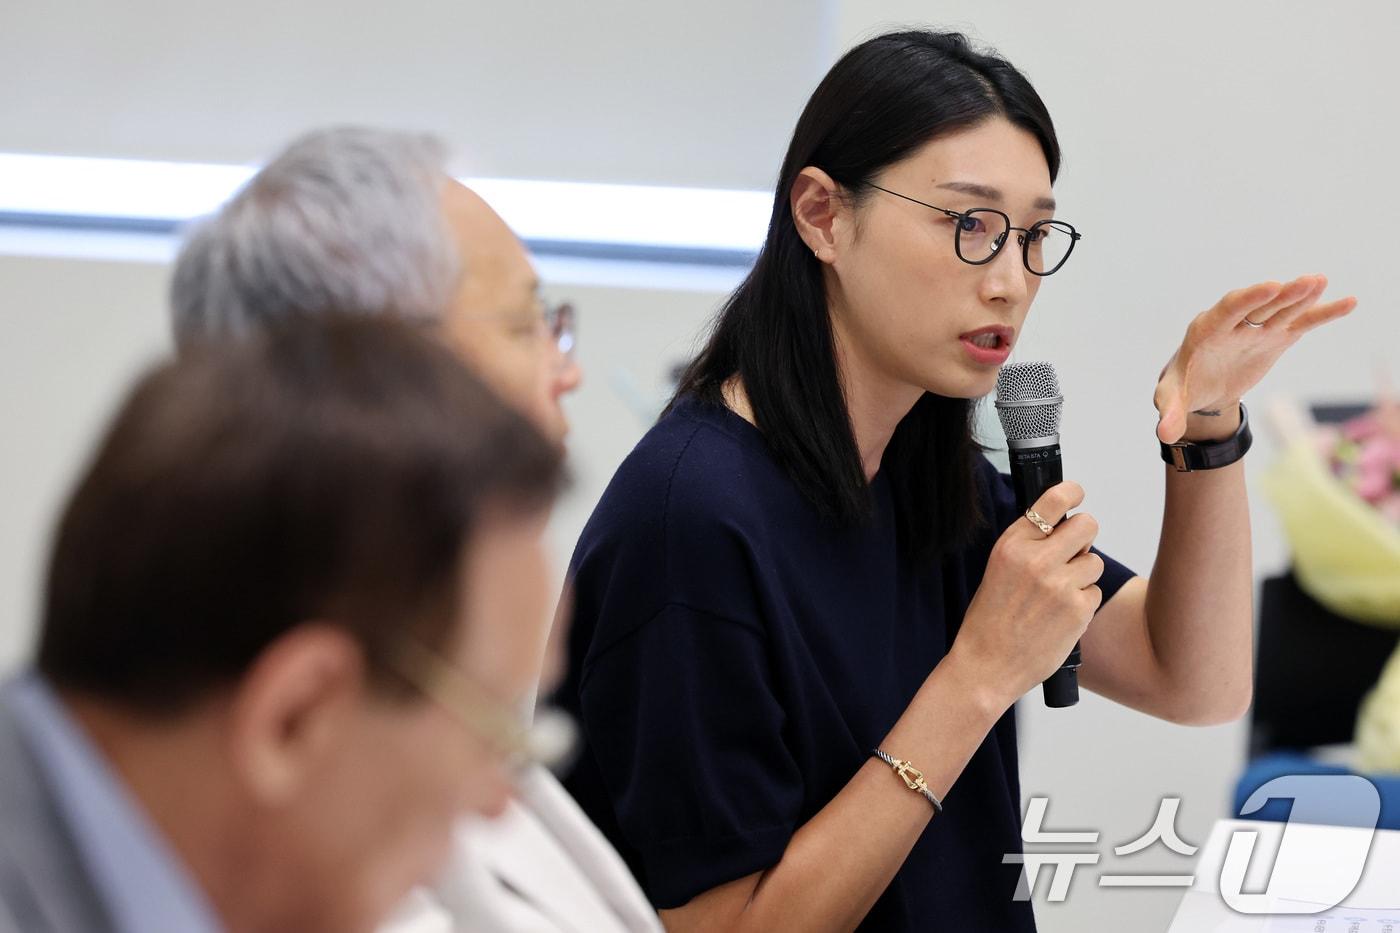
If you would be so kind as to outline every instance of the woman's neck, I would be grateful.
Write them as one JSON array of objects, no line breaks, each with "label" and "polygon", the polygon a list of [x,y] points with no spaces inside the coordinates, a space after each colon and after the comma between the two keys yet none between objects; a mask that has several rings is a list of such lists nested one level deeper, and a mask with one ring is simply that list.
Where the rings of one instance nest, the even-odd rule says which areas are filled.
[{"label": "woman's neck", "polygon": [[884,453],[897,427],[924,393],[921,388],[889,378],[870,363],[844,335],[838,317],[833,326],[834,347],[846,404],[855,440],[867,481],[872,479],[880,467]]},{"label": "woman's neck", "polygon": [[[853,344],[842,335],[839,325],[833,327],[837,367],[849,418],[866,480],[870,482],[879,470],[884,453],[897,426],[923,394],[923,389],[886,378],[858,354],[849,349]],[[728,407],[751,424],[757,423],[742,381],[736,374],[725,383],[722,390],[724,401]]]}]

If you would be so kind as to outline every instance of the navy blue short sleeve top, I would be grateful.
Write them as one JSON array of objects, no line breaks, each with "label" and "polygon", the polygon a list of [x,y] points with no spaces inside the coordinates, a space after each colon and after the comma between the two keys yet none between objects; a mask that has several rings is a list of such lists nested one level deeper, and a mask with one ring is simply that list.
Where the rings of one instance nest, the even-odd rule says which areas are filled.
[{"label": "navy blue short sleeve top", "polygon": [[[570,671],[556,700],[580,719],[585,747],[565,785],[623,856],[657,908],[678,907],[709,888],[776,865],[793,833],[838,794],[897,720],[952,643],[997,537],[1019,516],[1008,479],[983,458],[980,485],[990,525],[971,548],[916,566],[897,540],[891,489],[880,473],[872,481],[873,521],[842,530],[825,523],[781,470],[758,429],[727,409],[684,398],[646,435],[617,471],[580,538],[571,565],[577,603],[570,639]],[[1022,851],[1014,710],[1001,717],[947,795],[945,812],[930,823],[861,929],[1033,931],[1031,905],[1012,900],[1019,868],[1002,864],[1003,855]],[[1107,557],[1100,585],[1107,601],[1133,574]]]}]

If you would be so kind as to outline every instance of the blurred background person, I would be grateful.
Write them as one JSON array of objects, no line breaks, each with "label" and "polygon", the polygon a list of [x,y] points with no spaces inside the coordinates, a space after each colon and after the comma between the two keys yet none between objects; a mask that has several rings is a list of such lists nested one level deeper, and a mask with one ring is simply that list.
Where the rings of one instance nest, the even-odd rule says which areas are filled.
[{"label": "blurred background person", "polygon": [[358,127],[338,127],[311,132],[290,144],[214,216],[192,229],[176,261],[171,288],[174,334],[178,344],[240,336],[291,315],[318,315],[331,312],[404,318],[434,329],[478,371],[502,397],[533,419],[550,437],[561,441],[569,429],[561,398],[579,387],[583,375],[574,358],[575,311],[567,304],[549,306],[541,299],[539,280],[520,241],[483,199],[446,174],[444,146],[430,136]]},{"label": "blurred background person", "polygon": [[[234,339],[286,319],[341,314],[400,318],[420,324],[461,355],[494,389],[561,445],[569,428],[561,399],[580,385],[572,306],[544,304],[529,256],[517,237],[482,199],[445,173],[443,146],[426,136],[361,127],[341,127],[310,132],[285,148],[215,215],[194,228],[176,261],[171,290],[174,334],[182,347]],[[470,820],[458,834],[456,854],[435,893],[420,892],[396,919],[397,930],[446,920],[461,929],[656,929],[659,922],[622,862],[548,770],[534,766],[517,774],[518,796],[495,821]],[[569,600],[561,599],[557,624],[530,630],[546,690],[557,680]]]},{"label": "blurred background person", "polygon": [[290,323],[218,353],[192,352],[153,368],[127,396],[65,508],[52,547],[36,662],[0,689],[0,910],[24,931],[364,930],[373,928],[412,886],[432,876],[449,852],[451,820],[463,812],[499,813],[509,794],[510,773],[533,747],[516,710],[534,680],[531,634],[548,614],[547,563],[539,537],[562,474],[558,451],[437,342],[397,322],[347,319]]}]

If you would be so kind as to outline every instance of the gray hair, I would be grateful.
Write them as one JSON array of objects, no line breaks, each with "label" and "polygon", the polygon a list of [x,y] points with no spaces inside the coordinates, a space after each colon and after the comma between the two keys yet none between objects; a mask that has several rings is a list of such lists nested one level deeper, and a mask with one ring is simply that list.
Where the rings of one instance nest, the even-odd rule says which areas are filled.
[{"label": "gray hair", "polygon": [[433,137],[357,127],[339,127],[315,131],[296,140],[257,174],[221,210],[192,229],[176,261],[170,294],[176,343],[241,336],[269,322],[291,314],[384,314],[435,321],[445,313],[462,271],[455,241],[442,211],[445,147]]}]

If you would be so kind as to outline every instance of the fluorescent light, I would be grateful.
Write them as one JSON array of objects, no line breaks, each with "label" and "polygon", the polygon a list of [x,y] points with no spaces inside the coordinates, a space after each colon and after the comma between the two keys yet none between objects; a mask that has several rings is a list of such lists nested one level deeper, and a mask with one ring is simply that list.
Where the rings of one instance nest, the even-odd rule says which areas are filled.
[{"label": "fluorescent light", "polygon": [[[772,194],[756,191],[467,177],[462,181],[482,195],[524,240],[565,245],[611,245],[644,249],[751,254],[757,252],[765,236]],[[243,166],[0,153],[0,215],[25,222],[84,223],[120,227],[123,221],[139,226],[166,223],[172,227],[213,211],[253,175],[255,168]]]},{"label": "fluorescent light", "polygon": [[213,211],[253,174],[254,168],[220,165],[0,153],[0,212],[31,215],[37,217],[81,217],[181,222]]},{"label": "fluorescent light", "polygon": [[526,239],[647,245],[687,248],[757,251],[764,239],[773,196],[767,192],[504,179],[462,179],[494,207],[519,235]]}]

